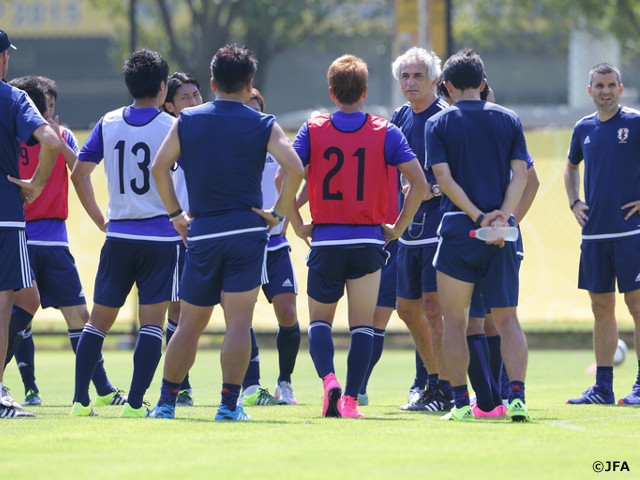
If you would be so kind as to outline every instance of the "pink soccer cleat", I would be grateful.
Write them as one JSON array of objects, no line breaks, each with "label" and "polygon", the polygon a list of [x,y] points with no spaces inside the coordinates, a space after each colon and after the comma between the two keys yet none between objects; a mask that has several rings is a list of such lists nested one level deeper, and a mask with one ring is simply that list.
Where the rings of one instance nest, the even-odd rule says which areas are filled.
[{"label": "pink soccer cleat", "polygon": [[340,412],[342,417],[349,418],[364,418],[364,415],[357,410],[358,403],[356,398],[348,395],[344,395],[340,400],[339,406]]},{"label": "pink soccer cleat", "polygon": [[339,408],[339,402],[342,394],[342,390],[340,385],[336,378],[334,373],[328,373],[323,379],[323,386],[324,390],[322,416],[325,417],[342,417]]},{"label": "pink soccer cleat", "polygon": [[475,403],[472,407],[472,413],[475,418],[497,418],[507,416],[507,409],[502,404],[495,407],[495,408],[488,412],[481,410]]}]

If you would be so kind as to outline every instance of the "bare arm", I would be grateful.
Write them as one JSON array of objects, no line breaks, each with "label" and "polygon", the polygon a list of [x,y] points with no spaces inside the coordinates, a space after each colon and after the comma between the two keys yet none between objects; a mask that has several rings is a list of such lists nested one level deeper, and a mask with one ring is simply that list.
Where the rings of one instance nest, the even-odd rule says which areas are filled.
[{"label": "bare arm", "polygon": [[[180,159],[181,151],[177,128],[177,121],[172,126],[158,151],[151,167],[151,171],[159,194],[169,215],[182,209],[176,194],[171,174],[171,167]],[[171,219],[175,229],[185,240],[187,235],[190,219],[188,215],[184,212],[176,218]]]},{"label": "bare arm", "polygon": [[29,203],[34,201],[40,194],[44,188],[54,166],[60,147],[60,142],[56,133],[49,124],[43,124],[34,131],[33,135],[41,145],[37,167],[32,178],[27,180],[22,180],[9,176],[7,177],[9,181],[19,186],[21,190],[20,193],[24,203]]},{"label": "bare arm", "polygon": [[570,207],[579,225],[583,227],[588,217],[586,212],[589,207],[585,202],[581,201],[575,202],[579,200],[580,184],[580,173],[579,166],[574,164],[567,160],[564,171],[564,181]]},{"label": "bare arm", "polygon": [[[298,207],[299,208],[305,205],[308,201],[308,189],[307,182],[305,181],[303,184],[297,195],[296,199],[296,203]],[[307,173],[305,168],[305,180],[306,180],[307,176]]]},{"label": "bare arm", "polygon": [[88,215],[101,231],[106,231],[108,223],[103,214],[101,209],[97,203],[91,180],[91,174],[97,166],[94,162],[76,162],[71,174],[71,178],[80,201]]},{"label": "bare arm", "polygon": [[302,185],[302,186],[297,194],[295,202],[297,208],[296,208],[294,213],[290,218],[290,222],[297,236],[303,239],[308,246],[310,246],[310,240],[312,236],[314,226],[312,222],[305,223],[302,218],[299,209],[303,206],[308,203],[308,184],[306,180],[308,175],[308,167],[305,167],[305,180]]},{"label": "bare arm", "polygon": [[418,160],[415,158],[409,162],[399,164],[398,168],[402,174],[409,182],[408,192],[406,194],[402,209],[393,225],[389,225],[383,224],[383,229],[388,240],[393,240],[400,237],[412,220],[421,203],[425,198],[427,190],[427,182],[422,168]]},{"label": "bare arm", "polygon": [[513,214],[521,200],[527,183],[527,166],[526,161],[518,159],[514,159],[510,161],[512,176],[507,188],[503,202],[499,210],[505,214],[505,223],[512,213]]},{"label": "bare arm", "polygon": [[49,122],[54,130],[58,135],[60,141],[61,147],[60,151],[63,155],[65,159],[69,171],[73,170],[75,163],[77,160],[77,155],[76,153],[62,136],[62,131],[59,125],[59,116],[56,116],[55,119],[50,119]]},{"label": "bare arm", "polygon": [[515,224],[519,225],[522,220],[529,210],[537,193],[540,183],[536,172],[534,166],[533,166],[527,170],[527,182],[523,193],[521,199],[513,213],[515,220]]}]

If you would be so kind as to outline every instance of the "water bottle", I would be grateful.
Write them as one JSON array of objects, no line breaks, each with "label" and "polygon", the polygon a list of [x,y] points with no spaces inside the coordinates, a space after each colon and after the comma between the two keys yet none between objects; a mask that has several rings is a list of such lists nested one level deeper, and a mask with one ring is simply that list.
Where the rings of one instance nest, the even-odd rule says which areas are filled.
[{"label": "water bottle", "polygon": [[483,241],[492,241],[502,237],[506,241],[510,241],[512,242],[517,240],[519,236],[519,232],[517,227],[506,226],[508,227],[482,227],[475,230],[471,230],[468,235],[472,238],[476,238]]}]

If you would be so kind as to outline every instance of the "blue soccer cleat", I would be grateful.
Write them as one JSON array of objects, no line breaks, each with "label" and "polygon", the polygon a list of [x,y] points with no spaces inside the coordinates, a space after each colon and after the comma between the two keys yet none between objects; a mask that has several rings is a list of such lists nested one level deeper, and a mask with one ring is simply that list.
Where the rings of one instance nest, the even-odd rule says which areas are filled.
[{"label": "blue soccer cleat", "polygon": [[613,391],[605,392],[600,389],[596,384],[595,386],[590,387],[583,392],[581,397],[567,400],[565,404],[572,404],[576,405],[583,404],[598,404],[611,405],[615,404],[615,396]]},{"label": "blue soccer cleat", "polygon": [[246,414],[241,405],[238,405],[234,411],[233,411],[222,405],[220,405],[217,412],[215,416],[215,421],[250,421],[253,419],[247,414]]},{"label": "blue soccer cleat", "polygon": [[149,418],[154,418],[175,419],[175,406],[168,404],[164,404],[162,405],[158,405],[150,411]]},{"label": "blue soccer cleat", "polygon": [[618,401],[618,405],[623,405],[640,406],[640,384],[635,383],[630,394],[623,398]]}]

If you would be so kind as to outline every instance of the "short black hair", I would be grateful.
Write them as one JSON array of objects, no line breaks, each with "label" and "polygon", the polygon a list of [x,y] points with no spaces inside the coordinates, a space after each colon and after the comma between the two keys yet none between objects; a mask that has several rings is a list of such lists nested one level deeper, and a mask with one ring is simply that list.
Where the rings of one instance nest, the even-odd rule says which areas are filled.
[{"label": "short black hair", "polygon": [[148,49],[142,49],[132,53],[125,62],[123,68],[123,72],[125,83],[130,93],[134,99],[148,98],[152,98],[159,94],[162,82],[167,82],[169,71],[168,63],[163,59],[159,53]]},{"label": "short black hair", "polygon": [[[182,85],[188,84],[192,84],[196,86],[200,91],[200,86],[198,81],[190,74],[185,72],[174,72],[169,78],[167,84],[167,93],[166,97],[165,102],[173,103],[174,98],[177,91]],[[163,105],[163,109],[166,110]]]},{"label": "short black hair", "polygon": [[452,55],[444,64],[442,75],[444,81],[449,81],[456,89],[463,90],[478,88],[485,77],[484,64],[480,56],[471,49],[465,48]]},{"label": "short black hair", "polygon": [[57,100],[58,93],[57,86],[56,82],[52,79],[47,77],[41,76],[37,76],[38,80],[41,81],[45,89],[45,94],[50,96]]},{"label": "short black hair", "polygon": [[445,99],[450,100],[450,96],[445,84],[444,78],[441,75],[438,80],[437,84],[436,85],[437,94],[441,97]]},{"label": "short black hair", "polygon": [[224,46],[218,50],[212,59],[211,64],[211,72],[214,83],[216,87],[225,93],[238,93],[252,81],[257,70],[258,61],[250,50],[244,46],[240,47],[234,44]]},{"label": "short black hair", "polygon": [[41,115],[46,115],[47,109],[47,104],[44,85],[36,76],[30,75],[15,78],[8,82],[12,86],[26,92],[29,97],[37,108]]}]

